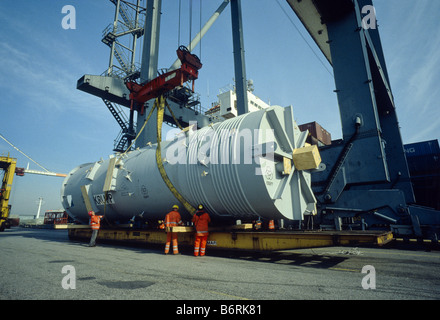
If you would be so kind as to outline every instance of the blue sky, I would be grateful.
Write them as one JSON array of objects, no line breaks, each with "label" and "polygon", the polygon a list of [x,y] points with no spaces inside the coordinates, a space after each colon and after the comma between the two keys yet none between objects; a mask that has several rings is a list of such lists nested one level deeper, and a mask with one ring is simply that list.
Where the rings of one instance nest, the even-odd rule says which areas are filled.
[{"label": "blue sky", "polygon": [[[95,161],[112,153],[113,141],[119,132],[119,127],[101,100],[76,89],[76,81],[84,74],[101,74],[108,66],[109,50],[101,41],[102,30],[113,20],[114,6],[109,0],[26,0],[20,1],[0,0],[0,31],[0,133],[31,157],[52,171],[66,173],[82,163]],[[255,94],[267,102],[282,106],[293,105],[298,124],[316,121],[329,131],[334,139],[341,138],[339,114],[334,88],[334,81],[327,69],[331,69],[288,5],[284,0],[278,0],[306,39],[309,45],[302,38],[281,9],[276,0],[242,0],[247,77],[254,81]],[[409,143],[440,138],[440,85],[440,30],[438,26],[439,0],[375,0],[375,6],[387,65],[404,143]],[[203,106],[207,108],[215,101],[218,90],[233,82],[232,35],[230,25],[230,8],[228,7],[202,41],[201,51],[197,47],[194,52],[200,54],[203,64],[195,90],[200,93]],[[36,214],[38,197],[43,197],[45,201],[41,211],[61,208],[60,199],[61,178],[38,176],[28,174],[23,177],[15,177],[12,195],[12,214],[31,215]],[[169,67],[176,58],[175,51],[178,45],[178,0],[163,0],[159,68]],[[68,3],[76,8],[76,30],[64,30],[60,24],[64,16],[60,11]],[[188,0],[182,0],[181,44],[187,44],[189,37]],[[206,21],[220,4],[221,0],[202,0],[202,23]],[[25,167],[29,161],[0,139],[0,154],[8,153],[17,158],[19,167]],[[194,0],[192,36],[199,30],[199,0]],[[31,162],[29,168],[39,170],[37,166]],[[320,56],[318,60],[309,46]]]}]

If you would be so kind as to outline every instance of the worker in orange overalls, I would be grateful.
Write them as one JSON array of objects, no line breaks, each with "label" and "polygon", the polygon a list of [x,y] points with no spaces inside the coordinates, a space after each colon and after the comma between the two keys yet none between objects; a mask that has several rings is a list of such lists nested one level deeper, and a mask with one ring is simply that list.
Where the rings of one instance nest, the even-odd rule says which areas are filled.
[{"label": "worker in orange overalls", "polygon": [[175,226],[182,225],[183,225],[179,211],[178,213],[179,208],[177,205],[173,205],[172,209],[174,209],[172,211],[168,213],[165,217],[165,225],[167,232],[167,238],[165,248],[165,254],[168,254],[169,252],[171,241],[173,244],[173,251],[174,255],[179,254],[178,247],[178,234],[175,232],[167,231],[170,229],[167,229]]},{"label": "worker in orange overalls", "polygon": [[271,230],[275,230],[275,227],[274,220],[270,220],[269,223],[268,227],[270,231]]},{"label": "worker in orange overalls", "polygon": [[262,226],[262,221],[260,219],[259,217],[259,219],[253,222],[253,228],[258,231],[259,230],[261,230]]},{"label": "worker in orange overalls", "polygon": [[204,256],[205,254],[206,247],[208,235],[208,225],[211,221],[210,217],[204,209],[203,205],[199,205],[197,212],[193,215],[192,221],[194,224],[196,231],[194,249],[194,256],[198,256],[200,252],[200,256]]},{"label": "worker in orange overalls", "polygon": [[88,213],[90,217],[90,225],[92,229],[92,234],[91,239],[89,245],[89,247],[94,247],[96,244],[96,240],[100,227],[100,220],[104,217],[102,216],[96,215],[94,211],[90,210]]}]

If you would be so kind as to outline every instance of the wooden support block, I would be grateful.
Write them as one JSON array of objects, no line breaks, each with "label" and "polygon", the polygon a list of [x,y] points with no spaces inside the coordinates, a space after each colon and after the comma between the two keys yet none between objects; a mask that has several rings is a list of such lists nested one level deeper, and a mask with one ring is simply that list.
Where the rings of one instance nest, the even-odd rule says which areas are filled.
[{"label": "wooden support block", "polygon": [[283,169],[284,169],[282,174],[285,175],[290,175],[292,170],[292,163],[291,159],[284,157],[283,158]]},{"label": "wooden support block", "polygon": [[109,160],[109,165],[107,171],[105,180],[103,188],[103,192],[106,192],[114,190],[115,186],[114,185],[116,176],[115,175],[115,167],[117,159],[118,158],[114,157]]},{"label": "wooden support block", "polygon": [[300,148],[294,150],[292,157],[296,170],[308,170],[317,168],[321,162],[321,158],[318,149],[316,145]]},{"label": "wooden support block", "polygon": [[86,206],[87,212],[92,211],[93,211],[93,208],[88,194],[88,190],[89,186],[88,185],[84,185],[80,187],[81,189],[82,195]]},{"label": "wooden support block", "polygon": [[166,228],[166,232],[195,232],[194,227],[182,226],[176,226],[174,227],[168,227]]},{"label": "wooden support block", "polygon": [[54,224],[54,229],[89,229],[91,228],[90,225],[85,225],[67,224]]},{"label": "wooden support block", "polygon": [[253,225],[249,223],[248,224],[244,224],[234,225],[233,224],[232,229],[237,230],[248,230],[253,229]]}]

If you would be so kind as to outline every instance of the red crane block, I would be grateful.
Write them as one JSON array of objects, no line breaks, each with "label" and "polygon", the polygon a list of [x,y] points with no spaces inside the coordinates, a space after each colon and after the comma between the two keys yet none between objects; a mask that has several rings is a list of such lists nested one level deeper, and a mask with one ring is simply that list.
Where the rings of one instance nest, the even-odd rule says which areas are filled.
[{"label": "red crane block", "polygon": [[180,46],[177,51],[177,55],[181,62],[181,68],[167,72],[144,84],[139,84],[135,82],[129,81],[126,82],[126,86],[130,91],[130,100],[132,100],[132,109],[134,100],[139,106],[143,106],[144,103],[150,100],[158,97],[170,91],[179,86],[183,86],[185,82],[192,80],[192,90],[194,93],[194,80],[198,78],[198,70],[201,69],[202,65],[199,58],[195,55],[190,53],[186,47]]}]

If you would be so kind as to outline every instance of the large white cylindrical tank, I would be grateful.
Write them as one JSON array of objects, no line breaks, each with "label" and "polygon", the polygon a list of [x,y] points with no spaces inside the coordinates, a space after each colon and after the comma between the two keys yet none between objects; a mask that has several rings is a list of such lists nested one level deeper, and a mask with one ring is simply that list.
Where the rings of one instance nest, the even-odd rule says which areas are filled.
[{"label": "large white cylindrical tank", "polygon": [[[173,140],[162,142],[161,152],[165,171],[177,191],[193,206],[203,204],[213,218],[226,217],[245,220],[254,218],[302,220],[304,214],[310,213],[314,208],[316,201],[310,188],[310,173],[296,170],[291,161],[293,149],[303,147],[307,133],[301,133],[295,124],[291,107],[284,108],[276,106],[263,110],[250,113],[208,126],[198,130],[187,130],[177,134]],[[106,160],[81,165],[71,171],[64,181],[61,192],[63,206],[71,217],[84,222],[88,221],[88,215],[81,187],[85,186],[86,193],[94,210],[105,215],[107,220],[123,223],[142,212],[145,219],[163,219],[174,203],[180,205],[182,217],[189,220],[190,216],[177,201],[163,180],[156,163],[156,143],[143,148],[132,151],[122,156],[118,155]],[[292,165],[291,173],[285,172],[286,158]]]}]

